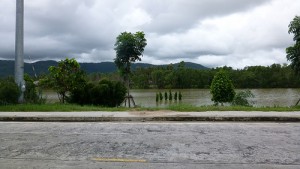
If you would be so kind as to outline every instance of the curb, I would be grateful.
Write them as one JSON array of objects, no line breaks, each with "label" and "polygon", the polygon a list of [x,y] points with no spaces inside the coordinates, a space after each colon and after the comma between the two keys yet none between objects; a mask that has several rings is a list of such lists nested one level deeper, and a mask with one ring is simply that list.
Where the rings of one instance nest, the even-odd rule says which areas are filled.
[{"label": "curb", "polygon": [[156,117],[28,117],[17,116],[13,117],[0,117],[0,121],[4,121],[11,122],[15,121],[18,122],[148,122],[146,121],[152,122],[156,122],[167,121],[174,122],[178,121],[187,122],[207,122],[205,121],[214,122],[300,122],[300,117],[272,117],[268,116],[250,117],[211,117],[213,116],[207,117],[203,116],[199,117],[183,116],[178,116]]}]

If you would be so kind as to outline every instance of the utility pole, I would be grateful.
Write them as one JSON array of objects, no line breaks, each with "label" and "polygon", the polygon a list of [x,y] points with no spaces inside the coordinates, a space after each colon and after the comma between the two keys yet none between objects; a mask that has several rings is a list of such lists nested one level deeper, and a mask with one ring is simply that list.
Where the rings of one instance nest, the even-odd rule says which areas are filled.
[{"label": "utility pole", "polygon": [[24,102],[25,80],[24,82],[24,0],[16,0],[16,23],[15,46],[15,80],[16,84],[20,87],[21,94],[19,98],[19,102],[21,103]]}]

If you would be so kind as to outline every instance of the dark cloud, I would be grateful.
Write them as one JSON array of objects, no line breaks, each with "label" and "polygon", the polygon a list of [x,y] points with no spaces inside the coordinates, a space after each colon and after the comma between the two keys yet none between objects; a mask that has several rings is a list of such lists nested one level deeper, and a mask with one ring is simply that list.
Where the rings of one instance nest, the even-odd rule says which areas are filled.
[{"label": "dark cloud", "polygon": [[[25,58],[31,56],[32,60],[62,59],[66,57],[73,57],[83,62],[91,62],[112,61],[115,56],[114,45],[115,39],[122,31],[145,31],[148,43],[142,61],[155,64],[176,62],[181,60],[190,61],[209,66],[217,66],[226,65],[237,67],[260,64],[264,65],[286,62],[285,55],[285,48],[293,43],[292,36],[287,33],[288,25],[295,15],[299,15],[300,2],[292,0],[186,0],[126,0],[122,1],[112,0],[25,0]],[[0,7],[0,59],[14,59],[15,1],[9,0],[0,0]]]},{"label": "dark cloud", "polygon": [[152,25],[146,25],[144,28],[147,30],[159,33],[181,32],[192,27],[197,24],[199,20],[206,18],[216,17],[231,14],[236,12],[243,11],[247,10],[271,0],[253,0],[249,1],[245,0],[200,0],[190,0],[186,1],[182,0],[165,0],[163,1],[157,0],[155,1],[147,1],[144,7],[149,13],[153,19]]}]

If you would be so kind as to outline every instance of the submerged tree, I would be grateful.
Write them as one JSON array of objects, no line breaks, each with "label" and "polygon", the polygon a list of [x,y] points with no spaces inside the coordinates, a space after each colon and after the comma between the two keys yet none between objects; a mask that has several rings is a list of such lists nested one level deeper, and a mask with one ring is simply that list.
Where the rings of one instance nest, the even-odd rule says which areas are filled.
[{"label": "submerged tree", "polygon": [[231,104],[234,106],[246,106],[251,107],[252,105],[251,101],[248,100],[255,97],[253,93],[249,90],[246,90],[244,91],[237,92],[237,93],[234,98]]},{"label": "submerged tree", "polygon": [[133,34],[129,32],[122,32],[116,39],[115,48],[114,48],[116,52],[116,57],[114,61],[124,79],[127,83],[128,89],[128,95],[127,95],[129,107],[130,107],[130,103],[129,96],[130,98],[129,92],[130,86],[130,82],[131,64],[132,62],[141,61],[141,56],[143,55],[144,49],[147,44],[144,32],[137,32]]},{"label": "submerged tree", "polygon": [[231,81],[228,77],[226,73],[222,70],[218,72],[214,77],[210,87],[210,91],[212,95],[212,101],[214,101],[216,105],[220,102],[222,106],[224,102],[231,102],[233,99],[235,95],[234,87]]}]

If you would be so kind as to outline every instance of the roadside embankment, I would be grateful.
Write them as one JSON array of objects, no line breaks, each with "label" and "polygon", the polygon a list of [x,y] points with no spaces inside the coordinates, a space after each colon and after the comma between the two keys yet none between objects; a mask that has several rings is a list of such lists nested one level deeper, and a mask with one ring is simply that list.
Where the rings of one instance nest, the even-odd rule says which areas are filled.
[{"label": "roadside embankment", "polygon": [[103,111],[77,112],[0,112],[0,121],[13,121],[36,122],[131,122],[160,121],[171,121],[194,122],[196,121],[201,122],[210,121],[223,122],[221,121],[228,122],[300,122],[300,112],[279,112],[239,111],[220,111],[198,112],[180,112],[168,111],[162,110],[164,111],[130,111],[108,112]]}]

